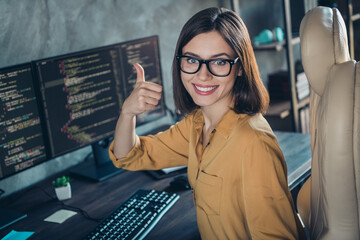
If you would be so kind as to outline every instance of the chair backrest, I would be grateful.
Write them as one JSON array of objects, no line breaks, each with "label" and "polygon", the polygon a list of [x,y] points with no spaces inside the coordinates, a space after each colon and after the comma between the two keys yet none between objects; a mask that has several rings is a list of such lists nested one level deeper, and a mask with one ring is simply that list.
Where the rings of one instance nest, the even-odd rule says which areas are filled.
[{"label": "chair backrest", "polygon": [[[310,233],[311,239],[360,239],[360,130],[360,64],[350,59],[346,29],[344,22],[338,10],[325,7],[316,7],[308,12],[302,20],[300,29],[301,51],[303,66],[311,88],[310,101],[310,120],[312,155],[311,187],[307,189],[310,193],[307,198],[310,202],[310,219],[304,218],[305,222],[310,222]],[[305,199],[301,196],[300,201]]]}]

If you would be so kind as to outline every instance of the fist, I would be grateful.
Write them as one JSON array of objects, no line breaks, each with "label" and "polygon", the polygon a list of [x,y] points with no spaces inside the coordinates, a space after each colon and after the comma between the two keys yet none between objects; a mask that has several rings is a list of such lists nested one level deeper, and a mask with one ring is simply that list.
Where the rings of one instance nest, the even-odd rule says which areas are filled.
[{"label": "fist", "polygon": [[145,81],[145,77],[144,70],[140,64],[136,63],[134,66],[136,70],[137,74],[137,80],[133,90],[129,97],[125,101],[122,108],[122,114],[126,114],[132,116],[136,116],[147,111],[154,110],[156,106],[161,98],[162,86],[154,83]]}]

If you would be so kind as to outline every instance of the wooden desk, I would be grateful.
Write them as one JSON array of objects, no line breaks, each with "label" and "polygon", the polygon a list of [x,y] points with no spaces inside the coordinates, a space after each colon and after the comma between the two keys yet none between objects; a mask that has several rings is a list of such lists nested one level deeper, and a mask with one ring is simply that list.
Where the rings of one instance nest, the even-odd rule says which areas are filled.
[{"label": "wooden desk", "polygon": [[275,131],[280,147],[282,151],[287,164],[288,184],[291,191],[300,183],[310,176],[311,172],[311,138],[310,134],[295,133],[291,132],[287,132]]},{"label": "wooden desk", "polygon": [[[54,197],[55,195],[52,185],[52,178],[41,182],[34,187],[15,194],[1,201],[1,206],[22,212],[27,213],[28,217],[0,231],[0,239],[10,232],[12,229],[18,231],[31,231],[36,233],[29,239],[42,239],[47,240],[52,239],[67,239],[72,240],[83,239],[98,223],[87,219],[79,213],[69,219],[61,224],[51,223],[42,221],[47,217],[63,207],[57,201],[53,200],[37,187],[42,188]],[[84,210],[93,218],[104,218],[138,189],[150,189],[171,191],[168,187],[172,178],[168,178],[160,180],[154,180],[149,174],[142,172],[124,172],[105,181],[96,183],[81,179],[74,179],[71,183],[73,198],[63,201],[68,205],[80,208]],[[177,192],[181,196],[176,204],[165,214],[161,220],[150,233],[146,239],[188,239],[193,240],[200,239],[200,235],[197,228],[195,209],[193,203],[191,190]],[[58,175],[66,174],[66,172]]]},{"label": "wooden desk", "polygon": [[[27,213],[28,217],[0,231],[0,239],[13,229],[17,231],[31,231],[36,233],[29,239],[65,239],[74,240],[84,238],[98,223],[87,219],[79,213],[61,224],[50,223],[43,220],[58,210],[63,208],[57,201],[53,200],[37,187],[40,187],[55,197],[55,195],[52,185],[52,180],[56,177],[69,173],[64,172],[45,180],[37,184],[33,187],[15,194],[1,201],[1,206],[22,212]],[[78,178],[74,178],[71,182],[73,197],[65,202],[68,205],[80,208],[86,211],[91,217],[98,218],[102,218],[106,216],[130,196],[134,192],[138,189],[150,189],[172,191],[168,187],[172,178],[167,178],[160,180],[155,180],[149,175],[143,172],[124,172],[105,181],[96,183]],[[195,209],[193,203],[191,190],[177,192],[181,195],[179,200],[163,217],[160,221],[145,239],[184,239],[191,240],[200,239],[200,235],[197,227]],[[290,189],[295,187],[298,182],[310,171],[310,160],[311,156],[310,147],[310,136],[296,133],[275,132],[278,138],[280,146],[284,153],[287,164],[289,185]]]}]

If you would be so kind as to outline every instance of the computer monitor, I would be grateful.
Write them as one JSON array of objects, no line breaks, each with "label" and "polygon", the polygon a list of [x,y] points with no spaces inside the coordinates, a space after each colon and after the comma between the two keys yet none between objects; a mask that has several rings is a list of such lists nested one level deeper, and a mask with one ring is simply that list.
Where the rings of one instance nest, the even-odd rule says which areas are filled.
[{"label": "computer monitor", "polygon": [[[43,134],[38,108],[37,99],[34,90],[33,79],[33,75],[30,63],[3,68],[0,71],[0,100],[1,98],[0,117],[0,179],[7,177],[41,163],[47,159],[44,143]],[[1,229],[25,217],[26,214],[19,213],[10,209],[0,209],[0,229]]]},{"label": "computer monitor", "polygon": [[[121,77],[124,81],[125,98],[131,94],[134,84],[136,83],[137,77],[136,71],[133,69],[132,65],[135,63],[140,63],[144,69],[145,73],[145,80],[151,82],[156,83],[162,85],[162,76],[161,72],[158,41],[156,37],[150,37],[152,38],[130,41],[116,46],[119,52],[121,68]],[[164,116],[165,112],[165,105],[162,97],[161,101],[153,111],[147,112],[137,116],[136,121],[138,126],[152,121]]]},{"label": "computer monitor", "polygon": [[[121,107],[124,100],[131,92],[136,81],[136,72],[132,65],[139,62],[144,68],[146,76],[146,80],[162,84],[158,43],[158,36],[153,36],[146,38],[140,39],[89,50],[35,61],[34,66],[39,83],[39,87],[49,140],[51,157],[56,157],[91,144],[93,150],[95,162],[91,162],[80,166],[74,169],[72,173],[97,181],[101,181],[122,171],[114,167],[109,158],[107,150],[113,136],[117,120],[121,111]],[[162,100],[158,107],[153,111],[138,117],[138,124],[143,124],[156,119],[165,115],[165,106]]]},{"label": "computer monitor", "polygon": [[1,129],[0,134],[0,179],[4,178],[41,163],[46,160],[46,155],[43,137],[36,96],[34,91],[32,70],[30,64],[20,64],[22,65],[13,66],[0,69],[0,97],[1,101],[0,114],[0,125]]}]

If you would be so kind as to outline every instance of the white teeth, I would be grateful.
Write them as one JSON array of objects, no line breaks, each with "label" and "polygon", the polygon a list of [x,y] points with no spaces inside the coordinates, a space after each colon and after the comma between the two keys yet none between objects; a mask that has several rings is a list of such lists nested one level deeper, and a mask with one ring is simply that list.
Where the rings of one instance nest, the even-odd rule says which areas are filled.
[{"label": "white teeth", "polygon": [[216,88],[216,86],[212,87],[202,87],[195,85],[196,88],[201,91],[206,92],[210,91]]}]

